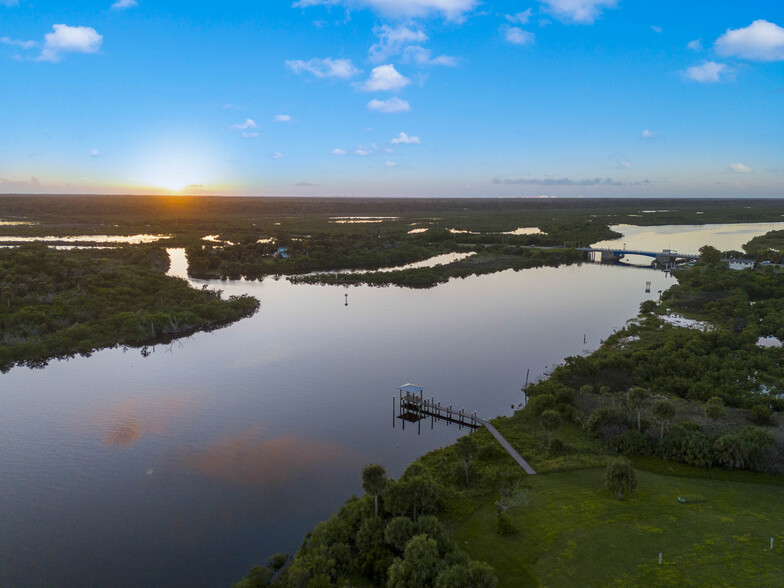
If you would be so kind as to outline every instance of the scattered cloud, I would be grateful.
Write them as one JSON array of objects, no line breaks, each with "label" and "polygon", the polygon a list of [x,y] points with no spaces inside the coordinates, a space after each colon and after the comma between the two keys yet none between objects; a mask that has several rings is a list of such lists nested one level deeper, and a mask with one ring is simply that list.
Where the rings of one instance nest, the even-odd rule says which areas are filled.
[{"label": "scattered cloud", "polygon": [[651,25],[650,28],[654,33],[661,34],[663,31],[662,27],[655,25]]},{"label": "scattered cloud", "polygon": [[753,171],[753,169],[747,166],[742,163],[734,163],[730,165],[730,167],[734,172],[739,173],[748,173]]},{"label": "scattered cloud", "polygon": [[307,61],[299,60],[289,60],[285,61],[285,65],[295,73],[298,74],[309,73],[318,79],[327,78],[348,79],[353,77],[361,72],[355,67],[350,59],[336,59],[326,58],[322,59],[314,58]]},{"label": "scattered cloud", "polygon": [[738,29],[730,29],[715,42],[714,47],[717,54],[723,57],[733,57],[755,61],[784,61],[784,29],[773,23],[761,19],[754,21],[749,27]]},{"label": "scattered cloud", "polygon": [[718,83],[724,80],[731,73],[731,69],[726,64],[709,61],[701,65],[688,68],[684,73],[685,77],[690,80],[702,83]]},{"label": "scattered cloud", "polygon": [[409,102],[396,97],[385,100],[380,100],[374,99],[369,102],[367,106],[368,110],[384,113],[396,113],[407,112],[411,110]]},{"label": "scattered cloud", "polygon": [[304,182],[299,182],[295,184],[295,186],[300,187],[314,187],[318,186],[318,184],[302,181]]},{"label": "scattered cloud", "polygon": [[403,51],[402,58],[403,62],[408,63],[413,63],[424,66],[440,66],[455,67],[457,64],[457,59],[452,56],[443,55],[432,57],[432,52],[427,48],[419,46],[409,46]]},{"label": "scattered cloud", "polygon": [[372,154],[372,151],[368,148],[363,146],[356,149],[355,148],[354,154],[360,156],[368,156]]},{"label": "scattered cloud", "polygon": [[101,155],[101,152],[97,149],[92,149],[90,153],[91,157],[97,157]]},{"label": "scattered cloud", "polygon": [[539,0],[545,11],[562,21],[570,23],[583,24],[593,24],[605,8],[615,8],[617,5],[617,0]]},{"label": "scattered cloud", "polygon": [[110,6],[115,10],[124,10],[138,6],[137,0],[118,0]]},{"label": "scattered cloud", "polygon": [[398,136],[390,141],[393,144],[421,144],[420,138],[416,136],[408,136],[405,132],[401,132]]},{"label": "scattered cloud", "polygon": [[492,184],[517,185],[558,186],[637,186],[651,184],[650,180],[646,180],[635,182],[623,182],[615,180],[611,178],[595,178],[579,180],[573,180],[568,178],[552,179],[554,178],[536,179],[504,179],[494,178]]},{"label": "scattered cloud", "polygon": [[389,60],[394,57],[399,57],[403,63],[412,63],[423,66],[433,66],[437,65],[450,66],[456,66],[457,60],[453,57],[444,55],[433,57],[430,49],[421,45],[428,41],[428,37],[422,30],[413,28],[407,24],[394,27],[383,25],[374,29],[374,33],[378,38],[378,42],[371,46],[369,53],[370,60],[376,63]]},{"label": "scattered cloud", "polygon": [[334,155],[338,155],[343,156],[347,154],[347,152],[346,151],[342,149],[337,148],[335,149],[334,149],[330,152]]},{"label": "scattered cloud", "polygon": [[278,114],[273,117],[274,122],[280,122],[284,123],[293,122],[293,118],[289,115],[283,114]]},{"label": "scattered cloud", "polygon": [[234,130],[239,130],[252,129],[258,127],[253,119],[247,118],[244,123],[238,123],[231,126],[230,128]]},{"label": "scattered cloud", "polygon": [[400,74],[392,64],[375,67],[371,72],[370,77],[366,81],[354,85],[358,90],[368,92],[386,91],[395,92],[402,89],[411,83],[411,80]]},{"label": "scattered cloud", "polygon": [[222,109],[227,110],[240,110],[241,108],[242,107],[229,103],[222,106]]},{"label": "scattered cloud", "polygon": [[21,49],[26,50],[34,48],[38,46],[38,43],[35,41],[29,41],[15,40],[8,37],[0,37],[0,42],[7,45],[20,47]]},{"label": "scattered cloud", "polygon": [[38,58],[39,61],[59,62],[62,58],[62,54],[70,52],[85,53],[97,53],[102,45],[103,36],[97,33],[95,29],[81,26],[73,27],[62,24],[57,24],[53,26],[54,31],[45,35],[44,45],[41,54]]},{"label": "scattered cloud", "polygon": [[503,25],[500,29],[506,41],[512,44],[521,45],[529,45],[535,43],[535,35],[518,27],[511,27],[507,25]]},{"label": "scattered cloud", "polygon": [[691,50],[697,51],[701,51],[703,48],[701,39],[691,40],[687,45],[687,48]]},{"label": "scattered cloud", "polygon": [[633,164],[629,161],[622,160],[618,162],[618,165],[623,168],[630,169],[633,167]]},{"label": "scattered cloud", "polygon": [[377,62],[384,61],[396,55],[401,54],[406,46],[420,44],[426,42],[428,39],[427,35],[421,30],[417,30],[405,25],[394,27],[386,25],[374,28],[374,32],[378,38],[378,42],[372,45],[369,50],[370,59]]},{"label": "scattered cloud", "polygon": [[387,168],[391,168],[396,167],[397,164],[395,162],[391,161],[387,160],[389,161],[386,161],[385,165]]},{"label": "scattered cloud", "polygon": [[511,15],[504,15],[505,18],[509,23],[523,25],[528,24],[534,11],[530,8],[523,12],[519,12]]},{"label": "scattered cloud", "polygon": [[659,134],[646,128],[641,133],[641,138],[646,139],[650,139],[655,137]]},{"label": "scattered cloud", "polygon": [[283,154],[279,152],[275,152],[270,156],[274,159],[281,159],[285,156]]},{"label": "scattered cloud", "polygon": [[243,138],[255,138],[259,137],[260,133],[258,132],[243,132],[242,135]]},{"label": "scattered cloud", "polygon": [[312,6],[333,6],[342,5],[348,8],[369,9],[384,16],[395,18],[420,18],[437,14],[448,20],[460,21],[464,20],[465,16],[479,4],[479,0],[298,0],[293,3],[293,7],[306,8]]}]

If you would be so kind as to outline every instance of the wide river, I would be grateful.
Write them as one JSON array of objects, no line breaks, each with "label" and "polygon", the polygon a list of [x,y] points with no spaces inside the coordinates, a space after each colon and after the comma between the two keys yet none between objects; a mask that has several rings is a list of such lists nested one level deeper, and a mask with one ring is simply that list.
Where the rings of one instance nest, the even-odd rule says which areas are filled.
[{"label": "wide river", "polygon": [[[262,301],[259,314],[228,327],[156,347],[145,357],[136,349],[112,349],[49,364],[45,369],[16,368],[0,377],[0,586],[228,586],[276,551],[296,551],[305,533],[360,489],[361,469],[368,463],[382,463],[394,477],[418,455],[453,442],[461,432],[454,426],[392,428],[392,400],[397,386],[411,382],[425,387],[426,395],[486,417],[512,413],[528,369],[533,380],[569,355],[587,353],[636,314],[640,304],[674,283],[665,273],[642,267],[586,265],[536,269],[454,280],[430,290],[292,285],[285,280],[206,282],[228,294],[250,293]],[[622,228],[628,245],[691,252],[707,242],[723,249],[737,249],[751,237],[783,225],[760,224],[695,227]],[[184,273],[182,251],[172,250],[172,274]]]}]

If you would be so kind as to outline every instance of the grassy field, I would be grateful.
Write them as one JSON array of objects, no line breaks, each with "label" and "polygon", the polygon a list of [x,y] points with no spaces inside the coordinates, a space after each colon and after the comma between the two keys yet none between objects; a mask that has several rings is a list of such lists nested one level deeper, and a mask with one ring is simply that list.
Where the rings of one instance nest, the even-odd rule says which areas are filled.
[{"label": "grassy field", "polygon": [[[457,542],[472,558],[486,561],[495,568],[502,587],[543,586],[782,586],[784,580],[784,486],[664,475],[638,470],[638,489],[624,501],[617,501],[605,488],[603,467],[533,476],[524,480],[529,487],[527,504],[511,508],[508,513],[519,532],[500,538],[495,532],[496,509],[491,500],[455,529]],[[687,497],[692,503],[681,504],[677,497]],[[658,564],[658,553],[663,553],[663,565]],[[774,539],[774,551],[770,550],[770,537]]]}]

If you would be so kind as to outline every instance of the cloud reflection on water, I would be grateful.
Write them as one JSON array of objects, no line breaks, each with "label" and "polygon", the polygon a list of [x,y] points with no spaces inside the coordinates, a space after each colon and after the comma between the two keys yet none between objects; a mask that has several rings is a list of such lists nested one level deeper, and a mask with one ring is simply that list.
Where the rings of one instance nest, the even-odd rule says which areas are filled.
[{"label": "cloud reflection on water", "polygon": [[258,430],[253,430],[219,440],[186,456],[183,462],[184,467],[209,477],[252,488],[272,492],[285,491],[297,483],[328,484],[337,477],[342,478],[347,474],[358,476],[363,460],[359,452],[343,444],[327,440],[306,440],[296,436],[290,436],[268,439],[260,438]]},{"label": "cloud reflection on water", "polygon": [[96,419],[98,426],[104,433],[104,445],[119,447],[129,447],[140,441],[146,434],[163,434],[169,427],[172,421],[180,418],[194,403],[194,399],[183,396],[173,396],[162,399],[143,397],[127,398],[98,413]]}]

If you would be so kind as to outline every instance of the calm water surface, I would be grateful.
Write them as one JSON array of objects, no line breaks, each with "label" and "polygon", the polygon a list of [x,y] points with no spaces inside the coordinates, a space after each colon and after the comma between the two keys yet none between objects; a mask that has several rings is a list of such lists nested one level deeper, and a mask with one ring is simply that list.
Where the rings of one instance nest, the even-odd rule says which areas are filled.
[{"label": "calm water surface", "polygon": [[[276,551],[295,551],[307,530],[337,509],[350,494],[361,492],[360,473],[366,463],[381,462],[394,477],[416,456],[454,441],[460,432],[454,427],[392,429],[392,400],[398,385],[410,382],[426,387],[426,394],[486,417],[511,412],[528,368],[533,379],[567,356],[587,352],[636,313],[640,303],[674,282],[664,274],[646,268],[588,265],[535,269],[455,280],[430,290],[292,285],[285,280],[205,282],[229,295],[249,293],[261,299],[261,312],[230,327],[154,348],[146,358],[137,350],[114,349],[51,364],[43,370],[16,368],[0,377],[0,586],[183,586],[226,586]],[[185,272],[183,252],[173,250],[172,274]],[[677,239],[674,233],[666,233],[667,243],[656,243],[659,250]],[[651,294],[645,294],[645,281],[652,281]]]}]

